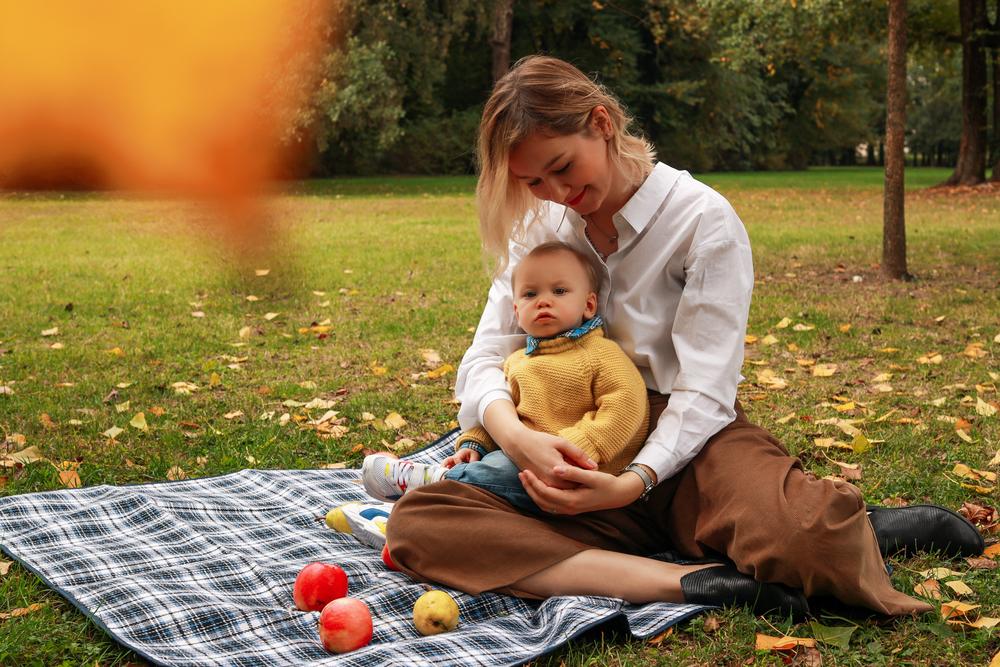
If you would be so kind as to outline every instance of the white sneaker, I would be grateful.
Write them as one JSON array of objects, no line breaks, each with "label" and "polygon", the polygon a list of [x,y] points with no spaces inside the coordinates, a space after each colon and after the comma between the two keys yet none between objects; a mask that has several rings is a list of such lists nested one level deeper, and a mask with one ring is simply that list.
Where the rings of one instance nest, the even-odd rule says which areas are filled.
[{"label": "white sneaker", "polygon": [[391,502],[399,499],[409,490],[439,481],[443,478],[448,469],[440,465],[423,464],[400,459],[387,454],[372,454],[365,457],[362,467],[362,478],[365,489],[370,496],[383,501]]}]

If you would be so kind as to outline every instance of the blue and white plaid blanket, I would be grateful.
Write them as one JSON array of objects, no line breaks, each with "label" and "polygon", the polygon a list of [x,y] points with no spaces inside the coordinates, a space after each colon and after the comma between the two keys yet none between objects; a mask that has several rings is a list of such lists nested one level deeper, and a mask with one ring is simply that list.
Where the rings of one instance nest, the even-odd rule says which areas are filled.
[{"label": "blue and white plaid blanket", "polygon": [[[492,593],[474,597],[447,589],[459,603],[461,624],[455,632],[429,637],[421,637],[411,624],[412,604],[428,588],[384,567],[379,554],[349,536],[328,529],[314,518],[337,504],[366,499],[357,470],[246,470],[218,477],[129,486],[100,486],[0,498],[0,547],[80,609],[119,642],[152,662],[163,665],[514,665],[545,654],[597,624],[623,617],[633,635],[646,638],[706,608],[700,606],[660,603],[637,606],[602,597],[556,597],[539,604]],[[299,570],[311,561],[336,562],[348,572],[351,596],[363,599],[373,611],[374,639],[368,647],[341,656],[326,653],[319,643],[316,613],[299,612],[292,603],[292,585]],[[439,460],[452,451],[455,431],[412,457],[424,461]]]}]

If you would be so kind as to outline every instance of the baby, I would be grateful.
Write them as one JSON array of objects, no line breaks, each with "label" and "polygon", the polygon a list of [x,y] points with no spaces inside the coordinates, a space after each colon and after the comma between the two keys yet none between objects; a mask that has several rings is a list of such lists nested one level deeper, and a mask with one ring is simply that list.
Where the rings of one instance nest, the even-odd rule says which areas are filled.
[{"label": "baby", "polygon": [[[645,384],[637,368],[617,344],[604,336],[601,317],[596,314],[599,279],[592,263],[583,253],[562,242],[548,242],[535,248],[514,268],[511,279],[515,315],[521,328],[528,334],[526,347],[511,354],[505,361],[504,371],[518,415],[525,426],[565,438],[588,454],[604,472],[617,473],[636,456],[647,435],[649,412]],[[473,484],[503,498],[522,511],[540,512],[519,481],[517,466],[497,446],[482,425],[463,432],[456,442],[456,453],[437,466],[401,460],[384,453],[366,456],[362,469],[364,486],[371,496],[388,501],[396,500],[409,490],[444,479]]]}]

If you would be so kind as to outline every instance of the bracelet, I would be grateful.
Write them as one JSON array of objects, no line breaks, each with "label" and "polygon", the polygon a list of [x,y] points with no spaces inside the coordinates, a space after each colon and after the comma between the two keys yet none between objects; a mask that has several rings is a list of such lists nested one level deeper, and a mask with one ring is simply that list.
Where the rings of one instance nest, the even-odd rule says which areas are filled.
[{"label": "bracelet", "polygon": [[461,444],[458,449],[471,449],[479,454],[481,458],[486,456],[488,452],[484,447],[477,443],[473,441],[466,441]]},{"label": "bracelet", "polygon": [[640,464],[631,463],[621,470],[620,474],[627,472],[634,472],[640,477],[644,484],[644,489],[638,499],[639,500],[646,500],[656,485],[651,477]]}]

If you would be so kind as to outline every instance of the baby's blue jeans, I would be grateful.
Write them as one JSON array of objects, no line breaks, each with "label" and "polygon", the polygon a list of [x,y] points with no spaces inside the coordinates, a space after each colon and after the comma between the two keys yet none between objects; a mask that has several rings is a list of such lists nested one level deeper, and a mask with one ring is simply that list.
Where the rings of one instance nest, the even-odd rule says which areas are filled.
[{"label": "baby's blue jeans", "polygon": [[457,464],[445,474],[444,478],[473,485],[497,495],[518,509],[532,513],[542,513],[539,508],[525,491],[518,477],[519,470],[513,461],[500,450],[488,452],[481,460],[474,462]]}]

